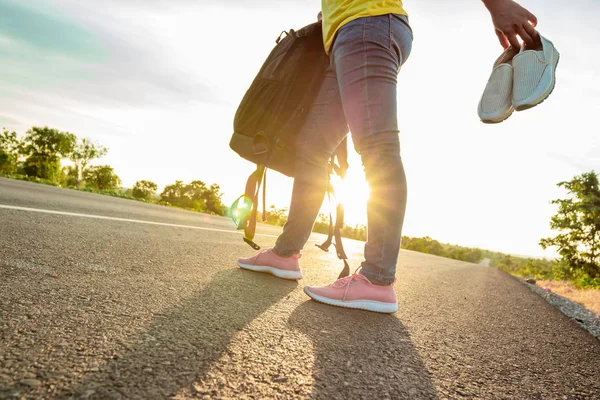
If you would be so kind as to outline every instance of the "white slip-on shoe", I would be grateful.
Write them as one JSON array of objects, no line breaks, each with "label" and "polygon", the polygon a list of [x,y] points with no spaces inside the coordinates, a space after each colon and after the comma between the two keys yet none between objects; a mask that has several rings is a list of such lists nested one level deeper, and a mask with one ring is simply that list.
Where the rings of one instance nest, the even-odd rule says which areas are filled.
[{"label": "white slip-on shoe", "polygon": [[542,49],[531,50],[527,50],[525,44],[521,47],[520,53],[514,57],[513,62],[514,77],[513,80],[513,97],[512,102],[515,110],[522,111],[538,105],[542,102],[550,95],[554,88],[555,84],[555,73],[559,58],[559,53],[551,42],[539,34],[541,42]]},{"label": "white slip-on shoe", "polygon": [[513,77],[513,70],[512,61],[514,56],[520,51],[513,47],[508,47],[495,62],[492,73],[488,81],[478,106],[478,114],[482,122],[487,123],[498,123],[504,121],[511,115],[514,110],[512,103]]}]

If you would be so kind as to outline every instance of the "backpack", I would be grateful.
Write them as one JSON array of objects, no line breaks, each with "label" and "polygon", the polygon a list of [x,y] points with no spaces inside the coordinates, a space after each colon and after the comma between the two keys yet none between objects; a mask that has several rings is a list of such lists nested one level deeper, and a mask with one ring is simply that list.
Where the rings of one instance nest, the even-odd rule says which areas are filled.
[{"label": "backpack", "polygon": [[[272,169],[290,177],[294,177],[296,140],[306,118],[308,111],[317,95],[329,66],[329,58],[324,51],[322,39],[322,22],[317,22],[297,30],[283,31],[276,41],[276,45],[269,55],[241,101],[234,118],[234,132],[230,141],[230,147],[243,158],[257,164],[257,168],[248,178],[244,195],[240,196],[231,206],[230,215],[239,230],[244,229],[244,241],[256,250],[261,248],[253,240],[255,235],[259,192],[263,186],[263,220],[267,219],[265,203],[266,169]],[[348,276],[349,268],[341,240],[344,214],[342,205],[338,203],[335,226],[330,212],[329,238],[322,244],[317,246],[327,252],[334,238],[337,255],[344,263],[344,268],[339,277]],[[347,156],[347,141],[344,139],[329,162],[330,174],[335,173],[343,178],[348,167]],[[328,184],[328,197],[335,196],[332,185]]]}]

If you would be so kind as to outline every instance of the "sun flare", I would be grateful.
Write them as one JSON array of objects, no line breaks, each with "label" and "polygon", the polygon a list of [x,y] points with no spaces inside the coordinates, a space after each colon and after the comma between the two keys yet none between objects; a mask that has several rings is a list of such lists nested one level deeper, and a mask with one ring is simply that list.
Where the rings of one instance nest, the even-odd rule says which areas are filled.
[{"label": "sun flare", "polygon": [[366,211],[367,202],[369,199],[370,193],[370,189],[361,170],[357,170],[350,168],[346,176],[343,180],[337,176],[332,177],[332,182],[336,195],[336,200],[344,205],[346,224],[353,226],[358,224],[365,225],[367,224]]}]

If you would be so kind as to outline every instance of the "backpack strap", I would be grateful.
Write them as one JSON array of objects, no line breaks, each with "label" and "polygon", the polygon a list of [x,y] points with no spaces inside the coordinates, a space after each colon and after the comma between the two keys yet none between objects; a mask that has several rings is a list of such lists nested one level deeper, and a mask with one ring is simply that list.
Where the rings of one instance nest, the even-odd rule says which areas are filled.
[{"label": "backpack strap", "polygon": [[[345,176],[349,167],[348,158],[348,146],[347,137],[343,139],[343,140],[337,148],[331,161],[332,167],[334,172],[343,179]],[[334,158],[337,158],[337,165],[334,161]]]},{"label": "backpack strap", "polygon": [[[330,209],[329,216],[329,229],[328,236],[325,242],[320,245],[316,244],[315,246],[326,252],[328,252],[333,240],[334,232],[334,227],[332,213]],[[332,194],[335,195],[334,190],[330,182],[328,180],[327,195],[329,204],[331,204],[331,198]]]},{"label": "backpack strap", "polygon": [[[262,180],[266,183],[266,169],[264,165],[258,165],[256,170],[250,175],[247,181],[246,186],[245,196],[251,200],[252,208],[250,213],[242,218],[237,229],[244,229],[244,241],[256,250],[260,250],[260,246],[253,241],[255,235],[258,206],[258,197]],[[264,189],[263,190],[263,202],[265,202],[265,198]]]},{"label": "backpack strap", "polygon": [[[344,267],[338,278],[339,279],[348,276],[350,273],[350,269],[347,260],[347,256],[343,247],[341,234],[344,224],[344,209],[343,204],[339,203],[336,210],[336,223],[333,230],[334,234],[336,251],[338,258],[344,262]],[[348,141],[346,136],[336,150],[334,157],[337,158],[337,165],[332,161],[333,171],[343,179],[345,176],[349,167],[348,158]]]},{"label": "backpack strap", "polygon": [[344,250],[342,242],[341,231],[343,227],[344,223],[344,209],[342,204],[338,204],[336,212],[336,222],[334,230],[335,244],[336,251],[338,258],[344,262],[344,267],[342,271],[338,277],[338,279],[348,276],[350,272],[349,265],[347,261],[347,256]]},{"label": "backpack strap", "polygon": [[[349,265],[347,261],[347,256],[343,247],[341,233],[344,223],[344,209],[342,204],[338,203],[336,210],[336,222],[334,227],[331,211],[329,217],[330,222],[329,227],[329,233],[325,242],[320,245],[315,245],[324,251],[328,252],[333,240],[335,240],[336,256],[344,262],[344,267],[338,278],[339,279],[348,276],[350,272]],[[331,202],[331,196],[335,197],[335,191],[329,180],[328,185],[327,193],[330,204]],[[335,156],[332,156],[331,163],[332,168],[335,168],[334,160]]]},{"label": "backpack strap", "polygon": [[266,167],[263,176],[263,186],[262,184],[263,192],[262,202],[263,204],[263,211],[262,220],[264,223],[267,219],[266,199],[266,195],[267,175],[267,170]]}]

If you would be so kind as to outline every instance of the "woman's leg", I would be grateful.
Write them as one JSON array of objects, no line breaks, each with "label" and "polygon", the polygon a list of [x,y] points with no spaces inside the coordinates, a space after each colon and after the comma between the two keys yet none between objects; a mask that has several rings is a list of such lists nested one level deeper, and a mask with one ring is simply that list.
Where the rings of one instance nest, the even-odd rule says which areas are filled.
[{"label": "woman's leg", "polygon": [[328,177],[328,161],[348,132],[348,128],[341,105],[339,88],[335,72],[330,69],[327,74],[315,101],[311,107],[304,126],[297,141],[296,168],[291,202],[288,219],[273,251],[279,256],[286,257],[299,253],[308,240],[322,204],[327,187]]},{"label": "woman's leg", "polygon": [[360,272],[374,284],[388,284],[394,282],[406,202],[406,181],[400,153],[397,114],[397,73],[410,53],[412,42],[412,33],[404,16],[385,15],[363,18],[353,21],[341,28],[332,49],[332,60],[339,84],[343,108],[357,150],[361,155],[367,179],[371,189],[371,198],[368,204],[368,240],[365,246],[365,259]]}]

